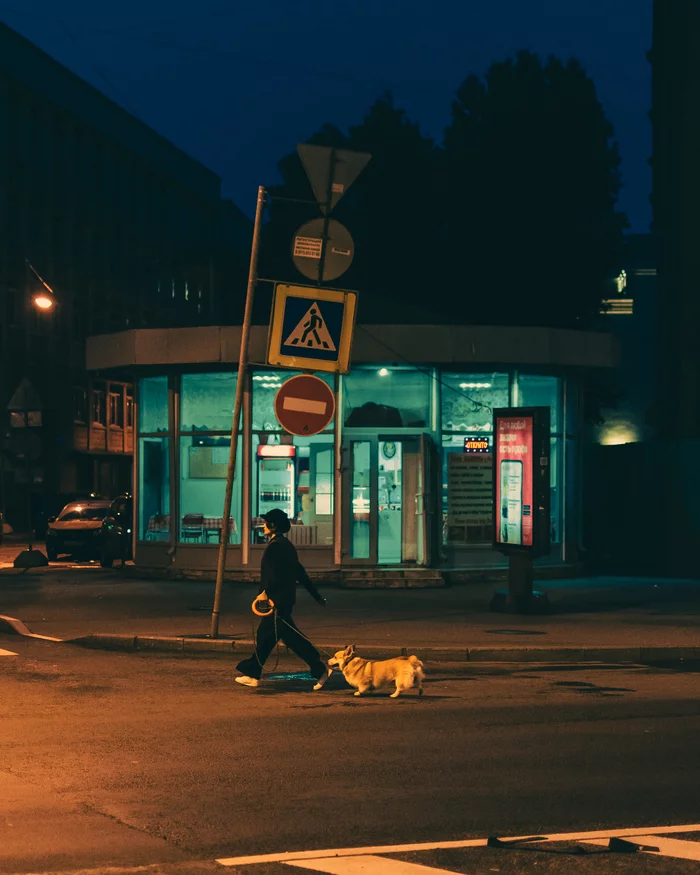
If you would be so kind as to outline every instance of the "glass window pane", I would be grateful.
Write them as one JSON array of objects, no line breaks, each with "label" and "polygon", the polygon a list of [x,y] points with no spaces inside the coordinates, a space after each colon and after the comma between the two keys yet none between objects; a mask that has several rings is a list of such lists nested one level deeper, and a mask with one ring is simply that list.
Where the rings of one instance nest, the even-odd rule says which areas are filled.
[{"label": "glass window pane", "polygon": [[443,475],[442,486],[443,508],[443,544],[455,547],[492,543],[493,503],[493,473],[492,436],[484,436],[490,447],[489,453],[468,453],[464,451],[464,435],[443,435]]},{"label": "glass window pane", "polygon": [[181,400],[180,431],[231,431],[237,377],[235,373],[210,373],[208,374],[184,374],[181,379]]},{"label": "glass window pane", "polygon": [[297,546],[333,546],[333,526],[334,450],[333,435],[327,434],[306,437],[272,434],[253,435],[252,496],[252,538],[255,543],[264,543],[261,515],[276,507],[284,510],[293,522],[288,537]]},{"label": "glass window pane", "polygon": [[370,537],[371,479],[371,441],[351,441],[352,486],[351,505],[350,557],[356,559],[370,559],[371,542]]},{"label": "glass window pane", "polygon": [[550,543],[553,545],[561,543],[562,539],[561,522],[562,524],[563,488],[561,465],[561,439],[552,437],[550,445]]},{"label": "glass window pane", "polygon": [[168,380],[167,376],[140,379],[139,384],[139,432],[144,433],[154,433],[168,431]]},{"label": "glass window pane", "polygon": [[[223,521],[223,510],[230,444],[230,438],[201,435],[180,438],[180,523],[178,529],[178,541],[182,543],[202,543],[219,544]],[[239,437],[232,497],[229,531],[229,544],[239,544],[241,539],[241,495],[242,437]]]},{"label": "glass window pane", "polygon": [[491,432],[493,425],[493,409],[509,407],[509,377],[507,373],[472,373],[468,374],[450,373],[443,373],[441,377],[442,419],[442,430],[448,432]]},{"label": "glass window pane", "polygon": [[544,406],[550,407],[550,431],[559,432],[559,390],[560,378],[552,376],[541,376],[526,374],[518,374],[518,401],[517,406],[521,407]]},{"label": "glass window pane", "polygon": [[344,404],[345,426],[350,427],[408,427],[421,428],[430,427],[430,409],[432,374],[414,369],[387,366],[368,369],[354,369],[344,380]]},{"label": "glass window pane", "polygon": [[139,540],[169,540],[170,536],[169,438],[141,438],[139,442]]},{"label": "glass window pane", "polygon": [[[255,371],[252,376],[252,429],[267,432],[278,432],[282,430],[277,420],[274,410],[274,400],[278,390],[287,379],[302,372],[291,371]],[[324,380],[330,387],[334,389],[334,375],[318,373],[314,375]],[[326,431],[333,431],[335,422],[331,421]]]}]

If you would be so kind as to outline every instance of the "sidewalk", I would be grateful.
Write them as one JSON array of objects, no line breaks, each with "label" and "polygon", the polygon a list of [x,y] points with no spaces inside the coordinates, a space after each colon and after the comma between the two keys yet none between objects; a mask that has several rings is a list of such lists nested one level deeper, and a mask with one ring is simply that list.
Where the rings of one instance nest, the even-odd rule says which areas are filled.
[{"label": "sidewalk", "polygon": [[[326,609],[318,607],[301,587],[295,617],[303,633],[328,654],[352,642],[367,656],[380,658],[401,653],[403,648],[424,658],[457,661],[611,661],[640,662],[668,659],[700,659],[700,581],[602,577],[548,581],[536,587],[547,593],[551,609],[547,615],[531,616],[491,613],[488,606],[497,584],[469,584],[443,589],[391,590],[352,590],[319,585],[329,602]],[[211,582],[143,580],[89,566],[60,566],[20,574],[13,569],[0,569],[0,615],[19,619],[30,632],[86,646],[105,648],[198,652],[251,653],[255,619],[249,607],[258,587],[245,583],[224,583],[218,640],[209,639],[214,586]],[[9,621],[0,619],[0,634],[17,631]]]}]

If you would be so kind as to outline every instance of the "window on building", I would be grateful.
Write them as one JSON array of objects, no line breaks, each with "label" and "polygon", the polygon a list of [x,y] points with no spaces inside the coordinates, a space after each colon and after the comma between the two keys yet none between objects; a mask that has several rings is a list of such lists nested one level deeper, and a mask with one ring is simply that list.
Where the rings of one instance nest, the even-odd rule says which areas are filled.
[{"label": "window on building", "polygon": [[[230,448],[230,435],[237,380],[237,375],[230,372],[216,373],[186,374],[181,377],[180,404],[180,511],[177,538],[182,543],[219,543],[223,526],[223,509]],[[241,537],[242,436],[238,440],[229,529],[229,543],[239,544]]]},{"label": "window on building", "polygon": [[509,407],[509,375],[505,373],[443,373],[441,377],[442,417],[442,432],[475,433],[492,432],[493,408]]},{"label": "window on building", "polygon": [[183,375],[181,381],[181,403],[180,424],[181,431],[231,431],[237,379],[237,375],[229,372],[222,373],[196,374]]},{"label": "window on building", "polygon": [[73,418],[75,422],[84,423],[88,421],[87,402],[87,389],[83,386],[75,386],[73,390]]},{"label": "window on building", "polygon": [[94,386],[92,394],[92,424],[106,425],[106,393],[104,388],[100,386]]},{"label": "window on building", "polygon": [[140,434],[164,432],[168,430],[168,376],[142,378],[139,383],[139,430]]},{"label": "window on building", "polygon": [[431,373],[406,367],[375,366],[371,368],[356,368],[344,379],[344,408],[345,426],[349,428],[372,427],[387,428],[431,428],[431,391],[433,378]]},{"label": "window on building", "polygon": [[441,405],[443,464],[442,470],[443,544],[447,549],[492,544],[493,504],[493,447],[492,424],[493,408],[549,406],[552,437],[550,467],[551,489],[551,523],[550,536],[553,545],[561,543],[561,524],[563,516],[563,501],[560,424],[562,420],[560,405],[561,379],[553,376],[525,374],[489,373],[444,373],[441,378]]},{"label": "window on building", "polygon": [[148,437],[139,439],[139,489],[138,493],[139,509],[138,519],[139,530],[138,535],[140,540],[169,540],[171,524],[170,519],[170,468],[169,463],[170,439],[166,437]]},{"label": "window on building", "polygon": [[113,386],[109,394],[109,424],[123,429],[124,423],[124,413],[123,394],[121,389],[116,391]]},{"label": "window on building", "polygon": [[127,428],[133,429],[134,423],[134,401],[133,394],[131,389],[127,389],[126,402],[126,424]]},{"label": "window on building", "polygon": [[559,408],[560,378],[553,376],[544,376],[519,373],[517,377],[516,387],[514,387],[514,406],[522,407],[545,406],[550,408],[550,431],[559,433]]},{"label": "window on building", "polygon": [[[204,544],[219,543],[223,526],[223,512],[230,446],[230,436],[200,433],[180,436],[180,514],[178,540],[182,543]],[[241,540],[241,499],[242,437],[239,436],[229,526],[229,543],[238,544]]]},{"label": "window on building", "polygon": [[[287,433],[281,429],[274,412],[275,395],[284,381],[295,372],[255,371],[252,377],[252,421],[253,429],[251,469],[252,503],[252,518],[251,535],[255,543],[262,543],[262,522],[260,515],[276,507],[285,511],[293,522],[289,538],[298,546],[333,546],[333,481],[334,425],[333,420],[323,434],[301,438]],[[334,376],[317,374],[332,387],[334,383]]]},{"label": "window on building", "polygon": [[332,434],[323,434],[307,437],[260,433],[253,436],[252,447],[253,458],[252,471],[252,538],[254,543],[264,543],[261,515],[274,508],[279,508],[285,511],[292,522],[292,528],[288,536],[296,546],[333,546],[333,532],[334,442]]}]

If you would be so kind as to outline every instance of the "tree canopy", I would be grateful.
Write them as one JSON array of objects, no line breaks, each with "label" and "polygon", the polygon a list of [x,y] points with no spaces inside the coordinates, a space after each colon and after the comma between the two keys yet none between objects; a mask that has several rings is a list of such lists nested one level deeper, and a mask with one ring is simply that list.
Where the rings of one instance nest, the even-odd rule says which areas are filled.
[{"label": "tree canopy", "polygon": [[[612,130],[597,97],[594,85],[577,60],[563,61],[522,52],[514,58],[493,64],[483,78],[469,76],[457,91],[442,145],[438,145],[385,94],[372,105],[361,123],[344,132],[326,123],[308,141],[312,143],[372,153],[372,160],[332,214],[349,228],[357,246],[354,265],[336,284],[356,289],[371,301],[385,300],[430,312],[436,321],[488,324],[531,324],[586,327],[597,315],[618,268],[626,217],[615,209],[620,186],[619,157]],[[265,275],[281,280],[300,279],[290,260],[293,233],[302,221],[319,216],[319,209],[274,200],[274,195],[309,199],[313,196],[296,151],[279,161],[282,184],[272,189],[273,204],[265,241]]]}]

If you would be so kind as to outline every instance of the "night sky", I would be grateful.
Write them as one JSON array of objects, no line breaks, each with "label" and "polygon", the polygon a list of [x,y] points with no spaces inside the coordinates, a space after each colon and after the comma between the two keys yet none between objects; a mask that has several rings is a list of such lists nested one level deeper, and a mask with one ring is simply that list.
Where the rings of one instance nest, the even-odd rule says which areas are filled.
[{"label": "night sky", "polygon": [[650,69],[645,56],[651,42],[651,0],[432,0],[355,0],[341,3],[319,0],[122,0],[118,3],[95,0],[0,0],[0,18],[221,176],[224,190],[247,214],[253,212],[257,185],[276,182],[276,161],[328,121],[342,128],[358,122],[376,97],[388,90],[428,134],[440,140],[455,90],[468,73],[484,73],[490,64],[524,48],[540,53],[579,58],[593,79],[620,146],[624,187],[620,201],[634,232],[648,231],[650,181]]}]

